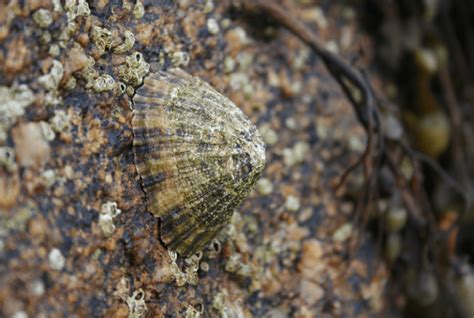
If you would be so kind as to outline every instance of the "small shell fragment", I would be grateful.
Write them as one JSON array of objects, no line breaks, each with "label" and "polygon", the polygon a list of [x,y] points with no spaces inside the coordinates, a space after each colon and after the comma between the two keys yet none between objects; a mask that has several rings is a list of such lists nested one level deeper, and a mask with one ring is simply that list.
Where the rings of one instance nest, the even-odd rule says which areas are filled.
[{"label": "small shell fragment", "polygon": [[188,255],[199,251],[211,241],[228,221],[236,208],[240,205],[257,181],[265,165],[265,146],[256,128],[244,114],[228,99],[216,91],[208,84],[186,73],[180,69],[172,69],[167,71],[151,74],[144,81],[144,85],[138,89],[133,99],[134,107],[134,117],[132,121],[134,136],[133,146],[136,164],[146,196],[148,211],[161,218],[160,234],[162,240],[171,250],[175,250],[182,255]]}]

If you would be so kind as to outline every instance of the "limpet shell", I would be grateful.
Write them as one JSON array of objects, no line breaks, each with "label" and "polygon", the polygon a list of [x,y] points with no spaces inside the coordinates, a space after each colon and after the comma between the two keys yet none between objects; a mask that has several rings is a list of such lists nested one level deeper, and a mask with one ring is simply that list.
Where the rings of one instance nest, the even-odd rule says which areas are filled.
[{"label": "limpet shell", "polygon": [[206,83],[180,69],[172,69],[148,75],[144,81],[144,85],[138,89],[133,99],[134,116],[132,122],[134,136],[133,145],[136,166],[146,195],[147,210],[161,219],[160,230],[161,239],[167,247],[183,255],[188,255],[199,251],[211,241],[229,220],[234,211],[243,201],[257,181],[264,167],[265,161],[265,148],[261,137],[256,128],[237,106]]}]

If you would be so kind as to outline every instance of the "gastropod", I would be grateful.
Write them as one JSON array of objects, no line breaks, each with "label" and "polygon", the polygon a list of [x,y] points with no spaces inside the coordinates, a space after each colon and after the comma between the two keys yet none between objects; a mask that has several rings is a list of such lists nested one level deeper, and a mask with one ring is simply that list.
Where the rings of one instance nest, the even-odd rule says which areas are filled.
[{"label": "gastropod", "polygon": [[179,69],[171,69],[149,75],[133,97],[133,147],[136,165],[146,197],[148,211],[160,218],[160,237],[167,247],[185,256],[199,251],[212,240],[229,220],[234,211],[244,200],[259,178],[265,164],[265,146],[256,128],[237,106],[205,82]]}]

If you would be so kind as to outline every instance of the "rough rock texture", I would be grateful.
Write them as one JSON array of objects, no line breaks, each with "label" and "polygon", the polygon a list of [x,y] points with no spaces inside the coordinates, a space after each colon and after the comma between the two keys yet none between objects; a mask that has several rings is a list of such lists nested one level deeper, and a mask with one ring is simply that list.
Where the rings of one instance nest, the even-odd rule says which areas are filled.
[{"label": "rough rock texture", "polygon": [[[361,236],[358,244],[352,244],[361,233],[352,224],[353,202],[335,194],[334,187],[343,171],[358,158],[364,148],[365,136],[340,90],[318,59],[292,35],[269,24],[246,19],[244,13],[222,1],[87,1],[12,1],[0,4],[0,317],[96,317],[185,317],[213,316],[244,317],[319,317],[377,315],[382,309],[386,270],[376,259],[371,241]],[[168,252],[159,239],[159,219],[146,211],[145,197],[133,159],[130,101],[146,75],[172,66],[181,67],[191,74],[202,78],[235,103],[258,127],[266,144],[267,166],[257,187],[214,242],[199,254],[183,260]],[[359,31],[352,8],[328,1],[323,7],[313,4],[300,5],[285,1],[303,21],[315,29],[330,48],[349,56],[363,45],[370,49],[368,38]],[[350,192],[357,193],[360,185],[355,177]]]}]

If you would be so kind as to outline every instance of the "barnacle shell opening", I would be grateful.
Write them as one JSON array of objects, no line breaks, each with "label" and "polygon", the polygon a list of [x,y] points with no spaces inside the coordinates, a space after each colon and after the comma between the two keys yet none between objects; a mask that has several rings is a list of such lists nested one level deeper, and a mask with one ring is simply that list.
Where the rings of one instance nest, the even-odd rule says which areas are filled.
[{"label": "barnacle shell opening", "polygon": [[136,165],[146,196],[148,211],[161,219],[161,239],[171,249],[185,256],[199,251],[211,241],[228,221],[236,208],[240,205],[257,181],[265,165],[265,147],[261,137],[256,128],[244,114],[227,98],[216,91],[208,84],[180,69],[172,69],[165,72],[150,74],[144,81],[144,85],[138,89],[133,99],[134,115],[132,122],[134,137],[133,147]]}]

